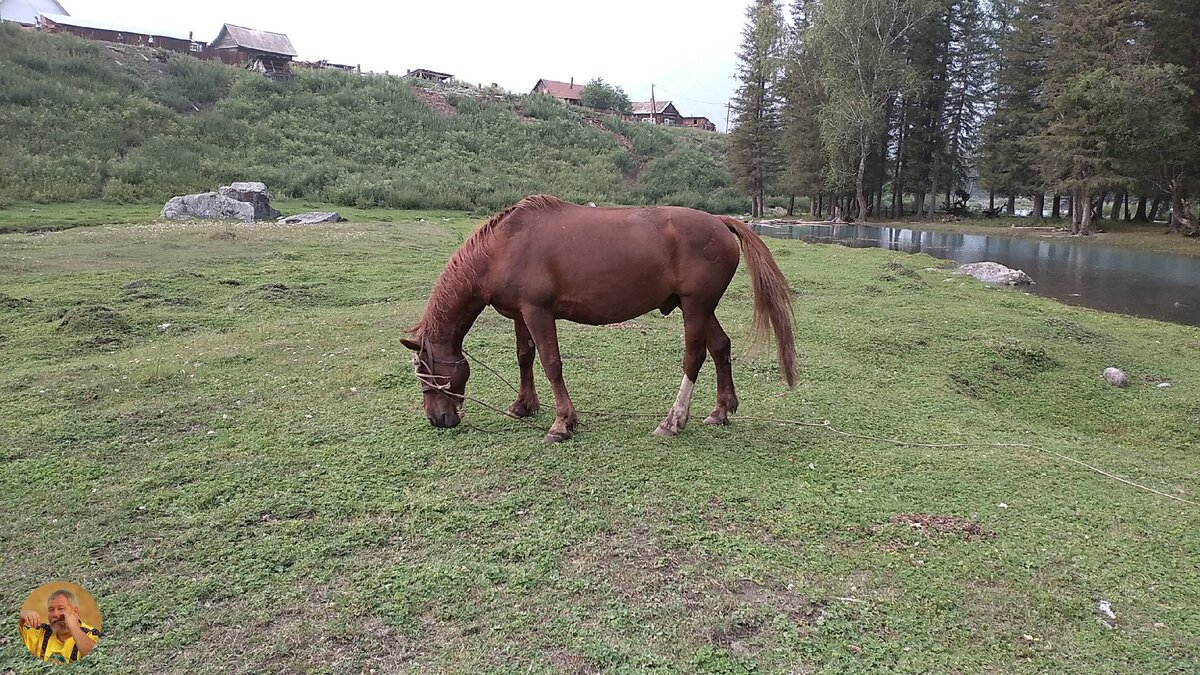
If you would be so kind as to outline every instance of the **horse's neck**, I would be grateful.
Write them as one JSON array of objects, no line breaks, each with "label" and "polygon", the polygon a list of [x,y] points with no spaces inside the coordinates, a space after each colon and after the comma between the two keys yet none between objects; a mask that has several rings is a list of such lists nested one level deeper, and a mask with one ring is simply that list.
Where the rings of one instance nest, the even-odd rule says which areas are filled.
[{"label": "horse's neck", "polygon": [[437,303],[437,307],[427,313],[422,337],[434,342],[450,342],[460,347],[465,335],[486,306],[477,289],[470,287],[462,286],[450,288],[443,281],[439,280],[430,299],[430,305]]}]

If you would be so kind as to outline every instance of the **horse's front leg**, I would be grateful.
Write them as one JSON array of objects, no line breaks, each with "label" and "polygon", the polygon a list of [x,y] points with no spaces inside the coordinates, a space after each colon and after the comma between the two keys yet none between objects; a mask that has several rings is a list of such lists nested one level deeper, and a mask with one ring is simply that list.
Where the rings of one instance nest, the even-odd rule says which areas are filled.
[{"label": "horse's front leg", "polygon": [[562,375],[562,366],[558,343],[556,325],[553,315],[542,310],[522,311],[522,317],[534,343],[545,373],[552,387],[556,406],[556,418],[544,440],[548,443],[560,442],[573,436],[577,423],[577,417],[575,409],[567,391]]},{"label": "horse's front leg", "polygon": [[695,383],[704,360],[709,318],[712,317],[712,311],[689,311],[684,307],[684,340],[683,377],[677,397],[671,409],[655,430],[654,434],[672,436],[684,429],[689,417],[691,401]]},{"label": "horse's front leg", "polygon": [[508,408],[506,413],[514,417],[521,418],[528,417],[536,413],[539,408],[539,400],[535,389],[532,366],[536,350],[535,344],[529,330],[522,319],[518,316],[514,321],[515,326],[517,359],[520,373],[520,383],[519,392],[516,399]]}]

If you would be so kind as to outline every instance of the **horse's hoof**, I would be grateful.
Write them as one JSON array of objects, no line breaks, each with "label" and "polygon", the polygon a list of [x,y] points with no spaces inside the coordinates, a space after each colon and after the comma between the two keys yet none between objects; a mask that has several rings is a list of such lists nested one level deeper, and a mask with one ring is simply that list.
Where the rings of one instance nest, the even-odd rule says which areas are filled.
[{"label": "horse's hoof", "polygon": [[723,415],[719,416],[715,414],[711,414],[703,420],[704,424],[723,426],[729,425],[729,421],[728,417]]},{"label": "horse's hoof", "polygon": [[513,403],[505,411],[508,416],[516,418],[526,418],[534,415],[538,410],[538,405],[527,406],[523,404]]},{"label": "horse's hoof", "polygon": [[548,433],[543,439],[545,443],[549,444],[558,443],[569,439],[573,436],[571,434],[555,433]]},{"label": "horse's hoof", "polygon": [[668,437],[677,435],[678,431],[669,428],[662,425],[659,425],[653,433],[658,436],[664,436]]}]

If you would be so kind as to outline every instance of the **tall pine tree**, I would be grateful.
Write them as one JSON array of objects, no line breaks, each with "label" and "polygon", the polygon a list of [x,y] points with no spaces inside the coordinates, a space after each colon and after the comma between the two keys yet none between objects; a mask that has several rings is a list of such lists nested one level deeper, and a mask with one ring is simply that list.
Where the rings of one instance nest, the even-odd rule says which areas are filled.
[{"label": "tall pine tree", "polygon": [[[994,17],[997,25],[998,67],[992,93],[992,113],[983,124],[979,162],[979,183],[991,191],[1003,194],[1009,198],[1010,208],[1016,196],[1043,193],[1043,183],[1038,160],[1042,142],[1039,135],[1044,119],[1041,90],[1046,74],[1046,62],[1049,49],[1045,0],[1017,0],[1014,14]],[[997,9],[1004,11],[1008,6],[997,4]]]},{"label": "tall pine tree", "polygon": [[817,215],[818,196],[824,188],[824,149],[821,143],[818,117],[823,97],[818,77],[816,54],[813,48],[811,30],[819,0],[794,0],[791,8],[792,22],[788,53],[781,89],[783,98],[782,117],[783,124],[782,137],[783,160],[782,187],[792,195],[809,195],[811,214]]},{"label": "tall pine tree", "polygon": [[786,48],[786,27],[778,0],[756,0],[747,11],[747,22],[742,34],[743,39],[738,55],[737,75],[740,81],[733,103],[736,127],[731,133],[730,171],[737,185],[751,195],[753,216],[761,216],[765,210],[766,189],[778,172],[780,164],[780,81]]}]

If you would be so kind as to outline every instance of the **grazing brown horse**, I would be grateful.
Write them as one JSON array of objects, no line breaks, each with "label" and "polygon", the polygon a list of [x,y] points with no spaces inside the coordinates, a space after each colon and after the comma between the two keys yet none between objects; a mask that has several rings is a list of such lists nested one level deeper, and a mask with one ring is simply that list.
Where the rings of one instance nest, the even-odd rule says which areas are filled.
[{"label": "grazing brown horse", "polygon": [[445,428],[457,426],[470,368],[462,352],[464,337],[486,305],[514,321],[520,378],[519,394],[506,412],[518,418],[534,414],[539,404],[533,378],[532,362],[537,352],[555,397],[556,418],[545,439],[552,443],[572,437],[578,418],[564,383],[556,329],[556,318],[595,326],[628,320],[657,308],[665,315],[677,307],[682,309],[685,329],[682,383],[674,404],[654,433],[674,436],[688,421],[692,391],[707,350],[712,356],[717,370],[717,405],[704,422],[725,425],[738,406],[731,371],[731,345],[714,312],[739,263],[739,241],[752,279],[756,338],[762,339],[773,325],[781,370],[789,387],[794,386],[795,375],[790,296],[786,281],[762,240],[742,221],[681,207],[599,208],[569,204],[551,196],[530,196],[479,226],[455,252],[436,281],[422,317],[403,344],[415,352],[414,367],[422,386],[425,415],[434,426]]}]

